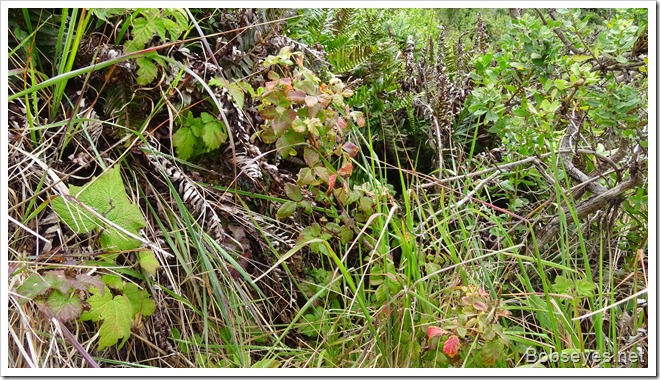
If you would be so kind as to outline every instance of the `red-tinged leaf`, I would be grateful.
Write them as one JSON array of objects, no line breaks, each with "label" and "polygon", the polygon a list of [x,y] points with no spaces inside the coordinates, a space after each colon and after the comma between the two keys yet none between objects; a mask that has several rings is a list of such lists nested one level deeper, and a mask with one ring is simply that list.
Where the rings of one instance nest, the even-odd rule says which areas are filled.
[{"label": "red-tinged leaf", "polygon": [[57,291],[52,292],[47,301],[48,306],[55,316],[64,322],[67,322],[77,318],[81,315],[83,309],[80,301],[75,291],[72,295],[62,293],[56,290]]},{"label": "red-tinged leaf", "polygon": [[449,358],[453,358],[458,352],[458,350],[461,344],[460,343],[458,336],[454,335],[451,335],[448,339],[443,346],[443,353],[449,357]]},{"label": "red-tinged leaf", "polygon": [[332,96],[331,96],[327,94],[323,93],[319,95],[318,94],[317,98],[319,102],[324,106],[322,107],[328,107],[332,100]]},{"label": "red-tinged leaf", "polygon": [[497,316],[500,317],[508,317],[512,315],[512,313],[508,310],[498,310],[496,313]]},{"label": "red-tinged leaf", "polygon": [[318,98],[315,96],[309,96],[309,95],[305,97],[305,102],[308,107],[314,107],[317,103],[318,105]]},{"label": "red-tinged leaf", "polygon": [[333,191],[335,184],[337,176],[336,174],[333,174],[329,176],[328,187],[327,195],[328,193],[328,195]]},{"label": "red-tinged leaf", "polygon": [[461,299],[462,304],[464,305],[468,305],[472,304],[471,298],[467,296],[463,296]]},{"label": "red-tinged leaf", "polygon": [[347,123],[345,119],[341,117],[339,117],[337,121],[337,125],[341,130],[345,130],[347,126]]},{"label": "red-tinged leaf", "polygon": [[308,167],[310,167],[310,168],[315,166],[319,163],[320,159],[319,154],[314,150],[308,147],[304,147],[304,160]]},{"label": "red-tinged leaf", "polygon": [[485,312],[488,310],[486,304],[480,301],[476,301],[473,303],[473,307],[478,310],[481,311]]},{"label": "red-tinged leaf", "polygon": [[323,182],[328,183],[329,183],[330,171],[326,168],[321,166],[317,166],[313,168],[314,172]]},{"label": "red-tinged leaf", "polygon": [[337,172],[340,176],[345,177],[347,177],[351,175],[353,170],[353,166],[351,162],[347,161],[346,161],[342,167],[337,170]]},{"label": "red-tinged leaf", "polygon": [[287,98],[293,102],[297,104],[302,104],[304,101],[305,103],[306,95],[304,92],[299,90],[295,90],[288,93]]},{"label": "red-tinged leaf", "polygon": [[448,332],[439,327],[433,326],[429,326],[427,330],[427,334],[429,339],[440,336],[440,337],[447,333]]},{"label": "red-tinged leaf", "polygon": [[365,123],[365,118],[361,116],[357,118],[356,123],[359,127],[364,127]]},{"label": "red-tinged leaf", "polygon": [[292,79],[290,78],[283,78],[281,79],[280,79],[279,83],[287,87],[292,87]]},{"label": "red-tinged leaf", "polygon": [[259,116],[266,120],[272,120],[279,115],[276,110],[275,107],[270,106],[259,112]]},{"label": "red-tinged leaf", "polygon": [[265,83],[265,87],[268,91],[272,90],[276,87],[278,82],[273,80],[274,81],[269,81]]},{"label": "red-tinged leaf", "polygon": [[359,150],[358,146],[353,143],[349,141],[350,142],[346,142],[342,147],[343,150],[348,153],[350,157],[355,157],[357,154]]},{"label": "red-tinged leaf", "polygon": [[76,289],[81,290],[86,290],[90,287],[96,287],[101,293],[103,296],[104,288],[103,283],[100,276],[92,276],[85,274],[78,274],[75,281],[71,281],[71,283]]},{"label": "red-tinged leaf", "polygon": [[487,292],[481,288],[478,289],[478,294],[481,296],[487,296],[489,295],[488,292]]}]

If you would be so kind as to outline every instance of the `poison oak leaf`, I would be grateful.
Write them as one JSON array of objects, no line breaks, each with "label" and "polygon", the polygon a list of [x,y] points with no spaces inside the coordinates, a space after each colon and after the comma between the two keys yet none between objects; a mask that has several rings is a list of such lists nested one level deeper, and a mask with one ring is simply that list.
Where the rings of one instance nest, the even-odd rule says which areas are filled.
[{"label": "poison oak leaf", "polygon": [[447,333],[448,332],[439,327],[433,326],[429,326],[427,330],[427,334],[429,339],[431,339],[435,337],[440,336],[440,337]]},{"label": "poison oak leaf", "polygon": [[350,157],[355,157],[357,154],[359,150],[359,148],[353,143],[349,141],[350,142],[346,142],[342,147],[342,148],[345,152],[349,154]]},{"label": "poison oak leaf", "polygon": [[459,338],[455,335],[451,335],[448,339],[443,346],[443,353],[449,357],[452,358],[458,353],[458,350],[461,344]]}]

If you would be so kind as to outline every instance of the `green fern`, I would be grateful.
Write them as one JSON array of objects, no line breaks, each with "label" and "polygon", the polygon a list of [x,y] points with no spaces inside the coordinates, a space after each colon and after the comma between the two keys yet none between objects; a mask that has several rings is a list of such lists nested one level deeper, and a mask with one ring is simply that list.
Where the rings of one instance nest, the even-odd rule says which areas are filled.
[{"label": "green fern", "polygon": [[352,71],[364,63],[374,54],[376,49],[372,46],[351,46],[339,48],[328,55],[328,60],[332,66],[333,70],[336,74]]}]

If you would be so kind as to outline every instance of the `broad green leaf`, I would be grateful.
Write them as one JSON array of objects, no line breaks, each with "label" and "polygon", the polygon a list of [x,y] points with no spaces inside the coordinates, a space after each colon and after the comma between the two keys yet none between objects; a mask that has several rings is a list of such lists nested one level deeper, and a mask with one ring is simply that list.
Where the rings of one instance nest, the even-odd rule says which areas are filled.
[{"label": "broad green leaf", "polygon": [[72,294],[66,294],[56,290],[48,297],[47,304],[48,308],[52,311],[55,316],[64,322],[67,322],[77,318],[82,314],[82,305],[77,295],[77,292],[72,292]]},{"label": "broad green leaf", "polygon": [[294,156],[297,154],[295,148],[299,144],[304,143],[304,137],[302,134],[292,131],[284,133],[276,142],[276,147],[278,151],[281,155],[283,159],[289,156]]},{"label": "broad green leaf", "polygon": [[90,8],[93,15],[109,24],[110,22],[109,18],[126,13],[128,9],[124,8]]},{"label": "broad green leaf", "polygon": [[155,276],[156,272],[160,267],[160,265],[153,251],[151,250],[144,251],[138,252],[138,261],[141,268],[148,273],[153,276]]},{"label": "broad green leaf", "polygon": [[157,34],[161,40],[162,41],[166,41],[167,37],[166,33],[166,29],[164,23],[165,18],[157,17],[153,20],[153,21]]},{"label": "broad green leaf", "polygon": [[327,184],[329,181],[330,171],[325,167],[321,166],[317,166],[313,168],[314,173],[325,183]]},{"label": "broad green leaf", "polygon": [[118,295],[113,297],[109,289],[105,289],[104,295],[100,295],[98,290],[91,288],[90,290],[93,295],[86,301],[90,306],[90,310],[81,316],[81,320],[103,321],[99,330],[100,336],[98,350],[114,345],[123,338],[120,348],[121,348],[130,335],[131,322],[133,311],[130,300],[126,296]]},{"label": "broad green leaf", "polygon": [[[50,288],[50,286],[40,274],[33,274],[26,279],[21,286],[19,286],[16,290],[17,293],[27,298],[32,299],[38,296],[47,292]],[[26,300],[21,299],[22,302]]]},{"label": "broad green leaf", "polygon": [[229,85],[229,84],[226,79],[225,79],[221,77],[217,76],[215,77],[210,79],[208,83],[209,86],[214,86],[223,88],[227,88]]},{"label": "broad green leaf", "polygon": [[244,109],[243,108],[244,102],[244,93],[240,86],[234,83],[232,83],[228,88],[229,95],[231,96],[240,110]]},{"label": "broad green leaf", "polygon": [[352,229],[342,226],[340,229],[340,240],[342,244],[348,244],[353,238],[354,237],[354,233]]},{"label": "broad green leaf", "polygon": [[182,127],[177,130],[173,136],[172,139],[173,146],[175,146],[178,157],[183,160],[187,160],[192,156],[194,149],[195,144],[197,140],[191,128],[186,127]]},{"label": "broad green leaf", "polygon": [[312,169],[310,168],[301,168],[298,174],[298,178],[297,182],[302,186],[312,185],[316,185],[320,183],[316,178]]},{"label": "broad green leaf", "polygon": [[[121,290],[124,288],[124,283],[120,276],[114,275],[103,275],[102,278],[102,282],[110,288],[114,289]],[[101,293],[103,294],[103,290]]]},{"label": "broad green leaf", "polygon": [[[128,200],[121,177],[119,166],[115,166],[91,181],[83,187],[70,186],[70,192],[72,196],[77,198],[79,202],[94,210],[116,225],[133,234],[138,235],[139,230],[145,226],[144,219],[139,208]],[[95,220],[94,225],[101,228],[101,222],[85,210],[72,201],[66,202],[59,196],[53,202],[53,208],[66,224],[78,233],[85,233],[91,231],[88,227],[89,221]],[[104,250],[130,250],[140,246],[141,242],[128,236],[123,232],[108,225],[102,227],[102,232],[99,241]]]},{"label": "broad green leaf", "polygon": [[297,207],[297,203],[292,201],[286,201],[278,210],[276,216],[279,219],[283,219],[288,217],[292,215],[295,211]]},{"label": "broad green leaf", "polygon": [[154,300],[150,298],[149,294],[146,290],[142,290],[138,288],[136,284],[131,283],[127,283],[124,289],[124,295],[127,297],[131,304],[133,312],[132,317],[136,316],[139,312],[142,316],[147,316],[152,315],[155,310],[156,306]]},{"label": "broad green leaf", "polygon": [[293,130],[298,133],[304,134],[307,130],[307,125],[303,119],[299,117],[295,119],[294,119],[291,125]]},{"label": "broad green leaf", "polygon": [[284,187],[285,192],[287,196],[290,199],[296,202],[298,202],[302,201],[302,195],[300,187],[297,186],[291,183],[286,183]]}]

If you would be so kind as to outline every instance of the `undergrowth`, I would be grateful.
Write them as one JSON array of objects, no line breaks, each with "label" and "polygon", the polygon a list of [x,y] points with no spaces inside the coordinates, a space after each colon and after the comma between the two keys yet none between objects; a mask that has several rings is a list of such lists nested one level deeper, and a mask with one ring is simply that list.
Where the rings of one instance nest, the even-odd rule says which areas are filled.
[{"label": "undergrowth", "polygon": [[[9,367],[290,367],[294,368],[437,367],[647,367],[648,200],[647,167],[647,12],[643,9],[500,10],[256,9],[10,9],[9,14],[9,239]],[[475,23],[476,28],[447,21],[450,14]]]}]

